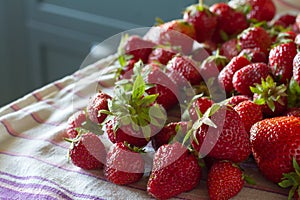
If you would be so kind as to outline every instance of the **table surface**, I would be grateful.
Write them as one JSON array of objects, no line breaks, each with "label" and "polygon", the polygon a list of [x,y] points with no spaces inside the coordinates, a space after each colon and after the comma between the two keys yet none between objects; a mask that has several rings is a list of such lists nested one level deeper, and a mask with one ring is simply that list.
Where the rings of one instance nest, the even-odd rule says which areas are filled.
[{"label": "table surface", "polygon": [[[0,199],[7,199],[125,199],[151,199],[146,190],[147,177],[145,175],[142,180],[134,184],[127,186],[117,186],[105,180],[102,170],[96,170],[88,171],[80,169],[68,161],[67,156],[69,144],[64,141],[66,122],[69,116],[76,111],[85,107],[90,96],[100,90],[110,93],[113,82],[110,76],[104,75],[105,67],[112,58],[107,58],[78,71],[74,74],[52,83],[27,95],[20,99],[0,109]],[[257,184],[253,186],[247,184],[234,199],[287,199],[287,191],[280,188],[276,185],[264,179],[259,173],[255,165],[247,162],[244,166],[248,175],[252,176],[255,180]],[[205,183],[204,179],[195,189],[187,193],[184,193],[172,199],[208,199]],[[105,141],[106,148],[110,146],[109,142]]]}]

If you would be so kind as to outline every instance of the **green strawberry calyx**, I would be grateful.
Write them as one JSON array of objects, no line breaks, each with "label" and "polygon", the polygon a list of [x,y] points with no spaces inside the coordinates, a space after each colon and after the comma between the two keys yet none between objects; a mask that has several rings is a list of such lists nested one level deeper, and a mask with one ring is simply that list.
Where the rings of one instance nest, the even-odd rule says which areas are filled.
[{"label": "green strawberry calyx", "polygon": [[291,107],[299,107],[300,105],[300,87],[296,80],[292,77],[289,84],[288,91],[288,106]]},{"label": "green strawberry calyx", "polygon": [[279,186],[283,188],[287,188],[291,187],[290,191],[289,192],[288,200],[292,200],[296,192],[297,192],[299,197],[300,195],[300,186],[299,188],[300,182],[300,169],[299,165],[294,157],[293,157],[292,161],[293,165],[295,171],[288,173],[283,174],[282,181],[278,183]]},{"label": "green strawberry calyx", "polygon": [[145,138],[149,141],[152,132],[152,128],[161,129],[166,121],[166,115],[164,109],[159,105],[155,102],[158,96],[158,94],[147,95],[146,90],[154,86],[146,84],[144,80],[150,72],[146,70],[142,72],[143,65],[142,61],[138,61],[134,66],[133,70],[134,74],[130,80],[129,79],[117,81],[115,84],[114,93],[114,97],[108,101],[108,111],[102,109],[100,112],[108,115],[106,119],[103,123],[104,124],[111,120],[115,120],[113,128],[114,133],[116,133],[117,129],[123,126],[131,126],[132,130],[136,132],[142,132]]},{"label": "green strawberry calyx", "polygon": [[287,88],[286,85],[283,84],[278,86],[271,76],[268,76],[265,80],[263,79],[261,80],[261,84],[255,84],[255,87],[252,87],[251,85],[250,89],[252,93],[257,94],[257,97],[254,101],[255,104],[262,105],[267,104],[267,105],[274,113],[275,109],[275,105],[274,102],[278,102],[279,104],[284,105],[284,102],[283,102],[281,97],[287,96],[286,92]]}]

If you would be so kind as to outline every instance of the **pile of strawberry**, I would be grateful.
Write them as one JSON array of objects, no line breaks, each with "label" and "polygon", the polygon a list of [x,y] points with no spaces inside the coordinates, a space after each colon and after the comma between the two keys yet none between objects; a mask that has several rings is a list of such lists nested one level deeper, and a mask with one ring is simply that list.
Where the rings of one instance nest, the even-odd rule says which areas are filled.
[{"label": "pile of strawberry", "polygon": [[[217,3],[209,7],[201,3],[189,6],[184,12],[183,18],[167,22],[162,22],[147,33],[144,38],[135,35],[123,38],[118,53],[119,57],[114,65],[116,82],[113,97],[100,91],[91,98],[86,108],[73,114],[69,119],[66,131],[68,136],[67,141],[71,142],[69,154],[73,164],[84,169],[104,169],[104,174],[107,180],[119,185],[126,185],[139,181],[145,174],[145,156],[147,147],[154,150],[153,165],[147,182],[147,193],[158,199],[167,199],[193,189],[198,185],[204,173],[208,173],[206,182],[210,199],[228,199],[238,194],[243,187],[245,181],[252,183],[251,178],[244,174],[240,164],[252,158],[265,178],[285,188],[291,187],[289,199],[300,196],[300,170],[300,92],[300,15],[285,14],[273,20],[276,10],[272,0],[253,0],[237,1],[233,0],[228,3]],[[108,138],[111,145],[107,151],[102,141]]]}]

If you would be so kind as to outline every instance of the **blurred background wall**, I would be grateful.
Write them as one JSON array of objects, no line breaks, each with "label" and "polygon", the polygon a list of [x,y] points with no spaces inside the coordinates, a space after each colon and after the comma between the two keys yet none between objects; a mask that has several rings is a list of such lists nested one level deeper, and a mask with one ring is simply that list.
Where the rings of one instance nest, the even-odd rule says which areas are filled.
[{"label": "blurred background wall", "polygon": [[[166,21],[177,18],[181,18],[181,13],[186,6],[198,2],[195,0],[154,0],[150,1],[144,0],[0,0],[0,93],[0,107],[16,99],[21,97],[27,93],[48,83],[70,74],[79,69],[81,63],[91,50],[92,46],[103,41],[113,35],[129,29],[148,26],[152,26],[155,22],[155,18],[159,17]],[[211,4],[217,1],[210,0],[205,3]]]}]

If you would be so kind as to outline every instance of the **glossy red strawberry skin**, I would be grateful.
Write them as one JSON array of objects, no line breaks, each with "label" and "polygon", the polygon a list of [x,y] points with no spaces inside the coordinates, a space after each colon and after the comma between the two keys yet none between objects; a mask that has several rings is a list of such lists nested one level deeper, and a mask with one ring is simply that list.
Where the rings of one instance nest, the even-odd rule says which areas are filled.
[{"label": "glossy red strawberry skin", "polygon": [[274,23],[274,25],[278,25],[277,26],[279,25],[286,28],[289,26],[293,25],[294,24],[296,20],[296,16],[295,15],[287,14],[283,14],[285,15],[281,15]]},{"label": "glossy red strawberry skin", "polygon": [[231,35],[240,33],[240,32],[248,27],[248,24],[246,18],[243,14],[238,12],[233,9],[226,3],[220,2],[221,3],[217,3],[213,4],[210,8],[210,11],[218,16],[217,32],[218,31],[224,31],[226,34]]},{"label": "glossy red strawberry skin", "polygon": [[204,42],[208,40],[212,37],[212,35],[216,28],[217,24],[217,16],[210,12],[209,9],[204,6],[198,5],[200,4],[196,4],[188,7],[185,11],[183,17],[183,19],[191,23],[195,27],[196,35],[196,40],[200,43]]},{"label": "glossy red strawberry skin", "polygon": [[[199,72],[199,66],[191,59],[185,56],[176,56],[172,58],[166,67],[167,71],[171,72],[174,71],[179,74],[183,76],[191,85],[199,84],[201,82],[202,78]],[[174,80],[180,82],[183,80]]]},{"label": "glossy red strawberry skin", "polygon": [[102,92],[99,92],[90,98],[90,99],[87,106],[87,112],[90,120],[95,123],[99,123],[99,124],[103,122],[107,116],[106,114],[100,114],[99,111],[102,110],[107,110],[108,112],[108,100],[112,99],[111,98],[109,95]]},{"label": "glossy red strawberry skin", "polygon": [[281,181],[282,175],[283,173],[287,173],[293,171],[292,158],[295,157],[299,164],[300,159],[300,155],[299,151],[300,145],[300,118],[292,116],[290,117],[284,116],[282,117],[276,117],[263,120],[253,125],[250,132],[250,137],[252,148],[253,155],[259,168],[262,173],[267,179],[277,183]]},{"label": "glossy red strawberry skin", "polygon": [[174,55],[176,55],[176,52],[172,50],[164,48],[155,48],[151,53],[149,56],[148,62],[150,63],[153,62],[158,62],[164,65],[166,65],[167,64],[169,60],[171,60]]},{"label": "glossy red strawberry skin", "polygon": [[149,55],[152,51],[154,47],[156,44],[150,41],[145,40],[138,36],[134,35],[127,39],[127,41],[124,46],[124,50],[126,54],[131,55],[132,55],[134,60],[140,60],[140,59],[144,62],[142,63],[147,63]]},{"label": "glossy red strawberry skin", "polygon": [[[151,138],[151,142],[154,149],[156,150],[161,146],[165,144],[167,144],[176,136],[180,137],[178,138],[183,138],[187,130],[187,122],[186,122],[180,121],[182,122],[172,122],[163,127],[160,131]],[[179,126],[180,126],[181,132],[177,133],[176,131],[176,127]],[[182,135],[177,135],[177,134],[181,134]]]},{"label": "glossy red strawberry skin", "polygon": [[247,1],[251,6],[251,11],[247,14],[247,18],[250,19],[255,19],[259,21],[271,21],[274,17],[276,12],[276,8],[272,0],[247,0]]},{"label": "glossy red strawberry skin", "polygon": [[125,142],[137,147],[143,147],[147,145],[149,141],[147,140],[141,132],[138,132],[134,131],[130,125],[119,127],[114,133],[113,127],[116,122],[117,119],[115,119],[108,121],[106,124],[106,132],[108,136],[108,137],[112,143]]},{"label": "glossy red strawberry skin", "polygon": [[300,85],[300,53],[298,53],[295,57],[293,61],[293,77],[298,84]]},{"label": "glossy red strawberry skin", "polygon": [[186,147],[182,146],[182,144],[176,142],[172,144],[167,144],[160,147],[157,151],[154,156],[153,163],[153,168],[148,181],[147,186],[147,192],[152,196],[158,199],[167,199],[178,195],[183,192],[189,191],[195,188],[198,184],[200,180],[201,176],[201,169],[198,164],[198,160],[193,154],[189,153]]},{"label": "glossy red strawberry skin", "polygon": [[201,97],[199,98],[195,101],[193,103],[189,111],[190,116],[191,120],[196,121],[198,118],[197,111],[196,113],[196,108],[200,110],[199,111],[203,114],[205,113],[207,109],[211,107],[214,102],[212,101],[214,100],[212,100],[207,97]]},{"label": "glossy red strawberry skin", "polygon": [[233,107],[234,107],[240,103],[244,101],[250,100],[250,98],[248,96],[244,95],[235,95],[237,96],[233,96],[228,99],[228,105],[232,106]]},{"label": "glossy red strawberry skin", "polygon": [[244,124],[247,133],[250,133],[250,128],[251,130],[252,125],[259,121],[260,121],[264,118],[263,117],[262,111],[260,106],[256,104],[249,100],[248,100],[240,103],[233,108],[236,110]]},{"label": "glossy red strawberry skin", "polygon": [[[197,130],[196,134],[196,138],[199,144],[198,145],[194,139],[192,143],[193,148],[203,156],[207,155],[213,158],[221,160],[229,160],[233,162],[241,162],[247,159],[251,152],[250,145],[249,136],[245,129],[244,125],[239,115],[232,107],[228,106],[223,106],[210,118],[218,128],[210,127],[204,124]],[[200,149],[202,145],[204,148]]]},{"label": "glossy red strawberry skin", "polygon": [[247,65],[251,63],[243,56],[238,56],[236,57],[235,57],[223,68],[218,77],[218,80],[221,86],[224,87],[224,88],[227,93],[232,92],[234,88],[232,83],[232,79],[234,75],[235,72]]},{"label": "glossy red strawberry skin", "polygon": [[240,94],[245,95],[252,96],[253,94],[250,89],[250,87],[255,85],[255,83],[261,83],[261,79],[266,79],[267,76],[270,75],[270,70],[267,64],[263,63],[254,63],[246,66],[242,68],[235,72],[235,73],[232,80],[235,90],[239,92]]},{"label": "glossy red strawberry skin", "polygon": [[178,86],[174,83],[172,79],[167,76],[161,69],[154,64],[150,65],[150,64],[144,67],[146,68],[144,69],[149,68],[151,71],[148,75],[146,82],[150,84],[154,84],[154,86],[147,90],[146,93],[150,95],[153,94],[157,94],[159,95],[156,100],[156,102],[162,106],[167,110],[171,109],[173,107],[177,104],[178,104],[177,96],[175,95],[179,95],[178,88]]},{"label": "glossy red strawberry skin", "polygon": [[290,42],[288,43],[284,43],[277,46],[271,49],[269,56],[269,64],[273,74],[281,83],[288,83],[293,74],[293,60],[297,53],[297,48],[295,44],[296,43]]},{"label": "glossy red strawberry skin", "polygon": [[104,175],[107,180],[115,184],[120,185],[126,185],[139,181],[142,177],[144,173],[145,162],[142,157],[141,154],[130,150],[129,149],[124,143],[120,142],[118,143],[117,143],[112,146],[107,154],[106,160],[106,164],[104,170]]},{"label": "glossy red strawberry skin", "polygon": [[73,115],[70,116],[68,120],[66,129],[66,133],[69,138],[74,138],[78,135],[78,131],[75,129],[82,127],[83,123],[86,122],[86,115],[84,111],[83,110],[75,112]]},{"label": "glossy red strawberry skin", "polygon": [[103,168],[103,165],[105,161],[106,153],[105,147],[98,136],[94,134],[89,132],[82,135],[79,141],[74,143],[74,147],[69,150],[69,155],[71,159],[73,164],[83,169],[89,170]]},{"label": "glossy red strawberry skin", "polygon": [[173,20],[168,22],[167,22],[159,26],[160,30],[159,38],[157,42],[159,44],[166,45],[170,45],[174,47],[180,47],[179,52],[180,52],[187,55],[191,52],[193,47],[193,43],[196,37],[196,32],[194,26],[190,23],[186,21],[182,20]]},{"label": "glossy red strawberry skin", "polygon": [[[286,96],[279,97],[283,103],[284,104],[281,104],[277,101],[274,102],[275,108],[274,112],[270,109],[268,105],[266,104],[261,105],[262,113],[263,111],[264,118],[269,117],[274,117],[283,115],[283,114],[287,109],[288,104],[288,100]],[[257,94],[254,94],[253,96],[253,100],[257,99]]]},{"label": "glossy red strawberry skin", "polygon": [[212,166],[208,174],[207,184],[209,196],[211,200],[230,199],[235,196],[240,192],[244,185],[243,174],[241,170],[231,162],[225,161],[219,161],[212,165]]},{"label": "glossy red strawberry skin", "polygon": [[222,44],[220,50],[220,54],[228,58],[229,59],[231,59],[239,54],[239,50],[237,46],[237,39],[235,38],[232,39],[227,41]]},{"label": "glossy red strawberry skin", "polygon": [[256,48],[260,51],[268,55],[269,49],[272,43],[272,41],[270,36],[266,31],[266,30],[260,27],[252,27],[243,31],[238,37],[238,45],[239,45],[241,49]]},{"label": "glossy red strawberry skin", "polygon": [[259,49],[251,48],[247,49],[243,49],[239,54],[241,56],[243,55],[247,57],[250,61],[252,63],[262,62],[268,64],[268,59],[265,53],[260,51]]}]

